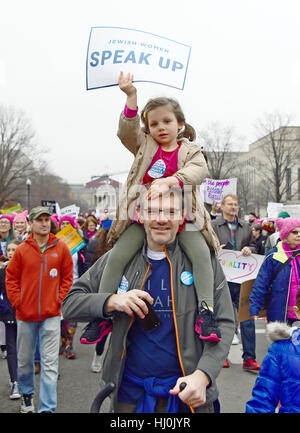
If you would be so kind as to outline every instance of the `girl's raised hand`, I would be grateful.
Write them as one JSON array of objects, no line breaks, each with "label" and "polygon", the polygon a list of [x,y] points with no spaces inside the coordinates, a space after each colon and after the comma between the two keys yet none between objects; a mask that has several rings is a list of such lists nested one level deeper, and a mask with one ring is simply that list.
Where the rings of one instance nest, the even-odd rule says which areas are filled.
[{"label": "girl's raised hand", "polygon": [[134,96],[136,93],[136,89],[132,82],[134,78],[133,74],[128,73],[126,76],[124,74],[121,70],[118,81],[119,87],[127,96]]}]

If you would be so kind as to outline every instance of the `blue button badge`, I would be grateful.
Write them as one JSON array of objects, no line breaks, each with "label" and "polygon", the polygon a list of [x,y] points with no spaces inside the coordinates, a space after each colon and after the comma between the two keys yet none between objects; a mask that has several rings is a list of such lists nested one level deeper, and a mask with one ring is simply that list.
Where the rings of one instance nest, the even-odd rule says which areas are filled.
[{"label": "blue button badge", "polygon": [[181,282],[185,285],[192,285],[194,280],[192,273],[188,272],[189,271],[185,271],[181,273]]}]

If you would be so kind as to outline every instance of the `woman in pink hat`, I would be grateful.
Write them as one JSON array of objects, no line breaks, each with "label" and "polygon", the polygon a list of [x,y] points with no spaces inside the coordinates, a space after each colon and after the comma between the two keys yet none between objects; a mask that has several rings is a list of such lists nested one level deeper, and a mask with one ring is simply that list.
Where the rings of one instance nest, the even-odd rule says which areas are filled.
[{"label": "woman in pink hat", "polygon": [[6,251],[7,245],[10,240],[14,239],[14,236],[12,227],[13,221],[13,216],[11,215],[4,214],[0,215],[0,257],[2,256],[6,256]]},{"label": "woman in pink hat", "polygon": [[14,234],[15,238],[21,241],[25,240],[29,235],[29,230],[27,217],[28,213],[28,210],[24,210],[22,213],[18,213],[14,212],[13,226]]},{"label": "woman in pink hat", "polygon": [[286,322],[291,325],[298,320],[293,308],[295,306],[297,294],[300,286],[300,218],[277,218],[276,223],[279,233],[280,241],[268,252],[264,261],[259,271],[250,296],[250,305],[249,310],[251,318],[257,318],[264,303],[267,302],[267,321],[275,321]]}]

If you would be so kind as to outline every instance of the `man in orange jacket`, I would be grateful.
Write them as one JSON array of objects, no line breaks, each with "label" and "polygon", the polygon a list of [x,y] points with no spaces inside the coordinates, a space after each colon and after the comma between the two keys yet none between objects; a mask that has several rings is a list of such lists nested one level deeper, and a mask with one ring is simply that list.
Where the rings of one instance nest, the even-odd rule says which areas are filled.
[{"label": "man in orange jacket", "polygon": [[57,238],[50,232],[51,224],[50,213],[48,208],[40,206],[32,209],[29,215],[29,221],[31,228],[31,234],[17,249],[7,268],[6,277],[6,285],[8,297],[12,305],[16,310],[16,314],[18,329],[17,337],[18,359],[18,381],[22,396],[21,413],[34,412],[33,396],[34,392],[34,357],[36,344],[39,340],[41,360],[40,395],[38,412],[53,412],[57,405],[57,391],[58,361],[60,334],[61,304],[71,287],[73,279],[73,263],[71,254],[65,243]]}]

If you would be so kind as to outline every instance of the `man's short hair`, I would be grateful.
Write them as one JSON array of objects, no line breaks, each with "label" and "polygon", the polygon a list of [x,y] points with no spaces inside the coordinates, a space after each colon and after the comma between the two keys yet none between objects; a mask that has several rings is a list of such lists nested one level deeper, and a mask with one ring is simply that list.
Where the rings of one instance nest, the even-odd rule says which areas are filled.
[{"label": "man's short hair", "polygon": [[231,197],[232,198],[237,201],[238,204],[238,196],[234,194],[229,193],[227,194],[222,198],[221,205],[224,205],[227,198]]}]

